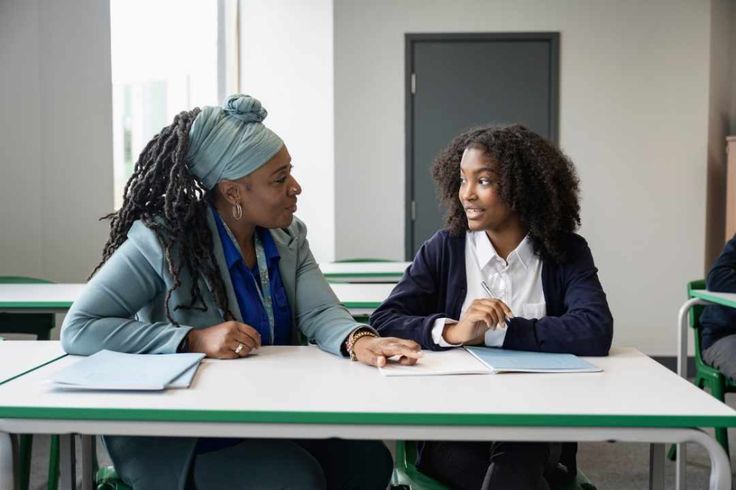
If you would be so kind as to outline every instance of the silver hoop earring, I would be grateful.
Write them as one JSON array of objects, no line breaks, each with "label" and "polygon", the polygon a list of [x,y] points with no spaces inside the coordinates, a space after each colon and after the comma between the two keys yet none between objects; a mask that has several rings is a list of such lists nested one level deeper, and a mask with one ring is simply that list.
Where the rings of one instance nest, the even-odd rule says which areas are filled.
[{"label": "silver hoop earring", "polygon": [[232,215],[235,220],[240,220],[242,217],[242,213],[243,213],[241,204],[237,203],[232,209]]}]

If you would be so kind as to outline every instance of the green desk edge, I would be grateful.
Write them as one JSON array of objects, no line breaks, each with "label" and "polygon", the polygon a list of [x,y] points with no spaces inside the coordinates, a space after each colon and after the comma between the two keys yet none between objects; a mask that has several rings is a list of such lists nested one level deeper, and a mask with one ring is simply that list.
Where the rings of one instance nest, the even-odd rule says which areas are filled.
[{"label": "green desk edge", "polygon": [[692,290],[689,295],[693,298],[698,298],[716,304],[729,307],[736,308],[736,302],[727,300],[713,295],[707,290]]},{"label": "green desk edge", "polygon": [[5,309],[15,309],[19,310],[38,309],[56,308],[57,309],[66,309],[71,308],[72,302],[66,301],[40,301],[38,302],[0,302],[0,310]]},{"label": "green desk edge", "polygon": [[375,272],[373,273],[349,273],[345,272],[335,273],[331,273],[323,273],[324,277],[328,279],[337,278],[351,277],[366,278],[384,278],[399,279],[403,276],[403,272],[399,273],[390,273],[392,272],[380,273]]},{"label": "green desk edge", "polygon": [[54,407],[0,407],[0,418],[86,420],[103,420],[157,422],[267,423],[288,424],[380,425],[467,426],[582,427],[623,427],[676,428],[709,427],[736,427],[736,415],[712,416],[660,416],[567,414],[563,415],[527,414],[464,414],[442,413],[415,414],[393,413],[266,411],[177,410],[165,409],[72,408]]}]

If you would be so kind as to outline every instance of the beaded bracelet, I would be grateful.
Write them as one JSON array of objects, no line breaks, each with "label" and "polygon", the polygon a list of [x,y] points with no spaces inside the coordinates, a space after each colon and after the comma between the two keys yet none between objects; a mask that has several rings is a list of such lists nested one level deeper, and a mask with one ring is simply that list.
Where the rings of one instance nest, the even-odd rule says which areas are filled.
[{"label": "beaded bracelet", "polygon": [[356,361],[358,360],[353,348],[357,340],[363,337],[369,336],[372,337],[379,337],[374,331],[366,329],[359,329],[350,334],[347,342],[346,349],[350,357],[351,361]]}]

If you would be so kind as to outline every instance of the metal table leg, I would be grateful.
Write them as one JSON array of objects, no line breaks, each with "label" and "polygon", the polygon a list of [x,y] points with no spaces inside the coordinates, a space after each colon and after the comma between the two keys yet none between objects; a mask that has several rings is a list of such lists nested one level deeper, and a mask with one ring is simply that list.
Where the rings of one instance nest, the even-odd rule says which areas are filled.
[{"label": "metal table leg", "polygon": [[649,486],[649,490],[664,490],[665,486],[664,470],[665,462],[665,445],[660,443],[652,443],[650,446],[650,463]]},{"label": "metal table leg", "polygon": [[62,434],[60,437],[60,486],[62,490],[72,490],[76,489],[76,476],[75,443],[75,434]]},{"label": "metal table leg", "polygon": [[0,432],[0,490],[15,490],[14,473],[13,444],[9,433],[4,432]]}]

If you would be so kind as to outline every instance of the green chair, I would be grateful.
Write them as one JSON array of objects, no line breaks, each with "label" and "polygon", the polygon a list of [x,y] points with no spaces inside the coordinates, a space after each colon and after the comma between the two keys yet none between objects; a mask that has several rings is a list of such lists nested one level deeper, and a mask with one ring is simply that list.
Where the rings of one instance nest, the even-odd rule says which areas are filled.
[{"label": "green chair", "polygon": [[[395,464],[394,473],[392,477],[391,486],[396,489],[401,488],[412,490],[449,490],[448,487],[440,483],[419,471],[415,464],[417,456],[416,443],[412,441],[397,441],[396,445]],[[553,490],[595,490],[596,488],[579,469],[576,478],[565,483],[553,486]]]},{"label": "green chair", "polygon": [[[708,389],[712,396],[725,403],[725,393],[736,392],[736,383],[732,380],[728,378],[715,368],[707,364],[702,358],[701,343],[701,337],[702,331],[699,319],[705,306],[699,305],[690,309],[690,325],[694,330],[695,374],[694,383],[701,389]],[[728,437],[726,427],[715,428],[715,433],[716,439],[728,455],[729,451]],[[687,286],[689,298],[691,290],[700,289],[705,289],[706,285],[704,280],[691,281]]]},{"label": "green chair", "polygon": [[[695,372],[694,383],[701,389],[707,389],[712,396],[725,403],[725,397],[726,393],[736,392],[736,383],[725,376],[715,368],[707,364],[702,357],[701,345],[702,341],[701,337],[702,333],[700,318],[705,305],[697,305],[690,308],[689,321],[690,326],[693,330],[695,359]],[[716,427],[715,432],[715,437],[717,441],[723,448],[727,455],[729,455],[729,446],[727,429],[723,427]],[[688,298],[692,290],[706,289],[706,283],[703,279],[691,281],[687,284]],[[674,460],[676,455],[676,446],[672,445],[668,454],[669,459]]]},{"label": "green chair", "polygon": [[[41,313],[0,313],[0,332],[9,333],[34,334],[37,340],[49,340],[51,331],[55,325],[55,319],[53,314]],[[30,482],[30,471],[33,439],[31,435],[20,435],[18,439],[19,443],[19,463],[20,469],[19,486],[20,490],[26,490]],[[49,462],[48,489],[54,490],[58,487],[59,465],[59,438],[54,435],[51,439]],[[27,284],[50,283],[50,281],[22,276],[0,276],[0,284]]]},{"label": "green chair", "polygon": [[129,486],[122,481],[117,474],[113,466],[106,466],[98,469],[95,478],[97,490],[133,490]]}]

